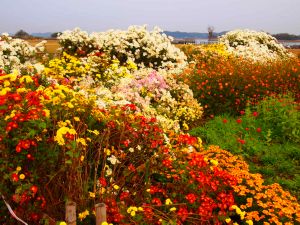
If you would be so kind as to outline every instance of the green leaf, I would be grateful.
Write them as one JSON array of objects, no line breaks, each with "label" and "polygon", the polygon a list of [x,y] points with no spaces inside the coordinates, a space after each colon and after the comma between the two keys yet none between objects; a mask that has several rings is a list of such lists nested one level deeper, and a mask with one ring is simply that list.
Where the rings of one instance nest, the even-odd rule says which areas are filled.
[{"label": "green leaf", "polygon": [[72,151],[67,151],[66,154],[67,155],[71,157],[72,159],[74,156],[74,155]]},{"label": "green leaf", "polygon": [[72,164],[72,160],[66,160],[65,163],[68,164]]}]

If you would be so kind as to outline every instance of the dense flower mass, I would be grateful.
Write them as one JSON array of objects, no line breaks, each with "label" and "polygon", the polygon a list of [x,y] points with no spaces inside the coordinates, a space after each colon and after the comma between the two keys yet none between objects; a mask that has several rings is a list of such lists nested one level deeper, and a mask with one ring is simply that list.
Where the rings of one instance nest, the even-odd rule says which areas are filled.
[{"label": "dense flower mass", "polygon": [[112,59],[116,58],[120,61],[121,65],[128,60],[132,60],[140,67],[162,68],[169,69],[182,69],[186,64],[186,56],[177,48],[170,43],[172,39],[161,33],[161,29],[157,28],[149,32],[145,26],[130,26],[127,31],[117,30],[110,30],[106,32],[94,33],[89,35],[78,28],[72,31],[63,32],[59,37],[60,42],[65,52],[81,55],[87,54],[94,50],[98,50],[106,52]]},{"label": "dense flower mass", "polygon": [[256,62],[262,62],[286,59],[292,56],[275,38],[268,34],[264,32],[260,32],[246,29],[247,30],[237,30],[231,31],[222,36],[219,41],[224,44],[229,52],[239,57],[245,58],[249,60],[252,60]]},{"label": "dense flower mass", "polygon": [[27,69],[29,68],[33,70],[38,70],[39,72],[43,69],[43,65],[37,63],[41,60],[38,60],[44,52],[45,48],[44,47],[46,41],[42,41],[33,47],[27,42],[23,40],[19,39],[14,39],[5,33],[0,36],[0,68],[5,70],[7,73],[11,72],[15,69]]},{"label": "dense flower mass", "polygon": [[298,102],[300,98],[299,90],[300,84],[300,64],[299,60],[293,58],[289,60],[277,61],[270,64],[258,64],[248,60],[237,58],[231,55],[227,56],[220,54],[216,51],[203,51],[201,47],[187,46],[182,46],[182,50],[192,59],[188,67],[185,71],[176,77],[189,85],[193,92],[195,97],[201,104],[204,108],[206,116],[215,115],[224,113],[237,114],[242,110],[244,110],[247,104],[256,104],[265,97],[287,93],[291,93]]},{"label": "dense flower mass", "polygon": [[[201,120],[203,113],[212,118],[217,114],[225,112],[240,115],[236,118],[221,117],[216,132],[224,139],[233,142],[239,149],[235,152],[247,156],[261,148],[254,145],[254,136],[271,148],[273,143],[289,141],[288,147],[295,143],[295,149],[285,149],[288,157],[294,160],[295,172],[298,168],[299,120],[298,113],[299,87],[299,61],[286,58],[278,47],[267,47],[284,59],[265,63],[256,63],[246,58],[237,58],[225,43],[199,47],[187,46],[181,47],[187,55],[171,44],[170,39],[157,28],[148,32],[145,26],[133,26],[124,31],[112,30],[105,32],[89,34],[79,29],[64,32],[58,37],[62,48],[51,60],[43,54],[41,45],[32,47],[25,41],[11,38],[5,35],[0,38],[0,191],[17,216],[29,224],[56,224],[65,225],[65,206],[68,201],[76,202],[77,225],[95,224],[96,203],[106,203],[106,221],[101,225],[124,224],[175,224],[214,225],[229,224],[233,225],[270,224],[299,224],[299,203],[290,193],[272,180],[250,172],[258,157],[254,158],[249,167],[244,158],[230,154],[234,149],[223,150],[215,146],[205,147],[207,140],[186,133],[190,128],[215,122]],[[275,101],[249,109],[266,96],[283,94],[291,91],[292,101]],[[16,224],[15,218],[11,217],[1,200],[0,207],[0,224]],[[291,175],[291,169],[284,172],[281,165],[280,177],[296,177],[293,184],[297,185],[298,173]],[[272,163],[268,149],[259,156]],[[221,127],[231,127],[234,139]],[[255,41],[274,44],[266,37]],[[274,122],[269,128],[266,124],[267,118]]]}]

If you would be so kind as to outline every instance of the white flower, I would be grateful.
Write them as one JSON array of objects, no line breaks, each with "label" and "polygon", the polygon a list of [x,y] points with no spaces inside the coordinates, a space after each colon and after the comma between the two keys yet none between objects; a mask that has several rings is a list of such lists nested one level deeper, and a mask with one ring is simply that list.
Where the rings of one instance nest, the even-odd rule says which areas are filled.
[{"label": "white flower", "polygon": [[107,158],[108,162],[109,160],[111,164],[114,165],[117,163],[121,163],[120,162],[114,155],[111,156]]}]

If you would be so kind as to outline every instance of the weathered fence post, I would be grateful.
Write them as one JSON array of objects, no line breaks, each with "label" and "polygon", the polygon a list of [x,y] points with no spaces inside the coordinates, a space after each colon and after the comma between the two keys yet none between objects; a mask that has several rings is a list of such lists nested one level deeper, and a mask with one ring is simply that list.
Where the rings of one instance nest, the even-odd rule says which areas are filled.
[{"label": "weathered fence post", "polygon": [[106,222],[106,205],[103,203],[97,203],[99,204],[95,204],[96,218],[96,225],[100,225],[104,222]]},{"label": "weathered fence post", "polygon": [[65,219],[67,224],[70,225],[76,225],[76,203],[72,201],[68,201],[66,202],[66,206]]}]

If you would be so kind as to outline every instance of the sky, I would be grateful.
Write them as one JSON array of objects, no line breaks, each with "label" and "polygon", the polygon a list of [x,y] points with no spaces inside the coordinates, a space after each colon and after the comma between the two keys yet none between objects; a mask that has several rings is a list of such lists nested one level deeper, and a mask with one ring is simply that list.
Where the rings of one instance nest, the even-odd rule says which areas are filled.
[{"label": "sky", "polygon": [[131,25],[142,25],[147,24],[150,30],[153,26],[158,26],[164,30],[173,31],[196,32],[207,32],[207,26],[213,26],[216,32],[226,31],[245,28],[268,32],[273,34],[278,33],[288,33],[300,35],[300,0],[105,0],[1,0],[0,27],[0,33],[7,32],[14,34],[18,30],[22,29],[29,33],[38,32],[59,32],[77,27],[89,32],[98,31],[105,31],[109,29],[126,29]]}]

